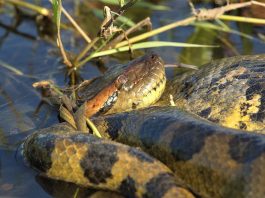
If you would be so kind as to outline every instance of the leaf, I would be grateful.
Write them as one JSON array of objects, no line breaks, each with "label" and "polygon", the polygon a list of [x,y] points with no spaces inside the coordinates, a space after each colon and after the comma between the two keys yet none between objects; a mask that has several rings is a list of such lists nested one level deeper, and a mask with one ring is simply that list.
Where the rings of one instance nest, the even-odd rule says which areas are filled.
[{"label": "leaf", "polygon": [[72,127],[77,128],[76,125],[73,115],[64,107],[62,106],[60,106],[59,113],[60,113],[60,117],[72,126]]},{"label": "leaf", "polygon": [[58,30],[60,26],[61,12],[61,0],[51,0],[52,5],[53,9],[53,15],[54,15],[53,17],[57,27]]},{"label": "leaf", "polygon": [[91,129],[93,133],[93,135],[97,136],[98,138],[102,138],[102,137],[96,126],[94,124],[89,118],[86,118],[86,122]]}]

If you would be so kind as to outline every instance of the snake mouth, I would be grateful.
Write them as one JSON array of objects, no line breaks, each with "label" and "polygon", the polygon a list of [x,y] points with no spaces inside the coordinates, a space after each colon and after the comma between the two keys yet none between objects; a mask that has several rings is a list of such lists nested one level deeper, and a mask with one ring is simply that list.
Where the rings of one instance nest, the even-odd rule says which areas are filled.
[{"label": "snake mouth", "polygon": [[107,114],[128,111],[135,109],[143,108],[149,106],[157,101],[160,97],[164,90],[166,81],[165,75],[164,62],[159,56],[154,53],[150,53],[128,63],[127,65],[109,84],[99,91],[98,91],[96,95],[86,102],[86,116],[89,117],[98,113],[103,114]]}]

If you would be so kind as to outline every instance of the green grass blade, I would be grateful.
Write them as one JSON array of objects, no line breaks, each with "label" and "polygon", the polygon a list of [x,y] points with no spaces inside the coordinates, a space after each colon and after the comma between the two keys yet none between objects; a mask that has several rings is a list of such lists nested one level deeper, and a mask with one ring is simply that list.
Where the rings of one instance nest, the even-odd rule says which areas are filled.
[{"label": "green grass blade", "polygon": [[60,28],[59,25],[60,25],[61,11],[61,0],[51,0],[53,10],[53,14],[54,20],[56,24],[58,29]]},{"label": "green grass blade", "polygon": [[248,23],[260,24],[265,25],[265,19],[256,18],[246,17],[237,16],[227,15],[222,15],[218,18],[222,20],[234,21]]},{"label": "green grass blade", "polygon": [[91,129],[93,133],[93,135],[97,136],[98,138],[102,138],[102,137],[96,126],[94,124],[88,117],[86,120],[86,121],[88,125]]},{"label": "green grass blade", "polygon": [[49,16],[49,10],[43,7],[37,6],[39,5],[34,5],[34,4],[19,0],[6,0],[7,3],[15,4],[14,5],[23,7],[34,11],[40,14],[45,16]]},{"label": "green grass blade", "polygon": [[247,38],[253,40],[254,38],[253,36],[246,34],[236,30],[230,29],[232,28],[219,26],[218,25],[207,22],[197,22],[193,24],[193,25],[197,27],[201,27],[203,28],[215,30],[222,31],[227,33],[234,34]]},{"label": "green grass blade", "polygon": [[[186,43],[173,42],[159,41],[151,41],[147,42],[143,42],[135,44],[134,44],[130,47],[134,50],[139,49],[153,48],[158,47],[217,47],[219,46],[209,45],[194,44]],[[90,59],[97,57],[113,54],[120,52],[128,51],[129,50],[129,46],[123,46],[125,47],[120,47],[120,48],[103,51],[95,53],[90,56]]]}]

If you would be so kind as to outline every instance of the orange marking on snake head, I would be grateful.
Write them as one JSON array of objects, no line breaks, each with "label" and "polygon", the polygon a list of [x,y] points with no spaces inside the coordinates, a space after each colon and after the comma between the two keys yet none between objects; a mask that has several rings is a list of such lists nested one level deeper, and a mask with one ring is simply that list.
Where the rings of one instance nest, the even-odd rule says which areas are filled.
[{"label": "orange marking on snake head", "polygon": [[90,117],[97,113],[104,105],[104,104],[112,94],[116,91],[117,91],[117,88],[113,82],[112,84],[108,86],[103,89],[94,97],[91,100],[87,101],[86,102],[85,113],[86,117]]},{"label": "orange marking on snake head", "polygon": [[94,115],[100,111],[105,105],[105,104],[112,95],[119,90],[119,89],[123,84],[127,82],[127,78],[122,73],[121,75],[117,77],[115,81],[108,86],[104,88],[94,97],[91,100],[87,101],[86,102],[86,107],[85,113],[86,117],[90,117]]}]

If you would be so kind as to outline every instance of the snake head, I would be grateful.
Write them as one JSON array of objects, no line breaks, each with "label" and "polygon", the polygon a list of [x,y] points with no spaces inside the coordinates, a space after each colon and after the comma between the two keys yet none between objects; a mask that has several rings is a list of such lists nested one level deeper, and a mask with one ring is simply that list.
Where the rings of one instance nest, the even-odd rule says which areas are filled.
[{"label": "snake head", "polygon": [[94,89],[104,82],[104,79],[108,79],[110,75],[114,75],[104,87],[99,90],[95,91],[96,94],[88,100],[86,102],[86,117],[90,117],[98,113],[103,114],[115,113],[120,112],[129,111],[133,109],[137,109],[142,108],[149,106],[154,103],[159,99],[161,95],[164,90],[166,81],[165,74],[164,64],[161,58],[157,55],[153,53],[148,53],[150,54],[145,55],[130,62],[124,66],[122,68],[119,72],[114,71],[107,72],[108,76],[107,77],[96,81],[90,84],[90,88]]}]

